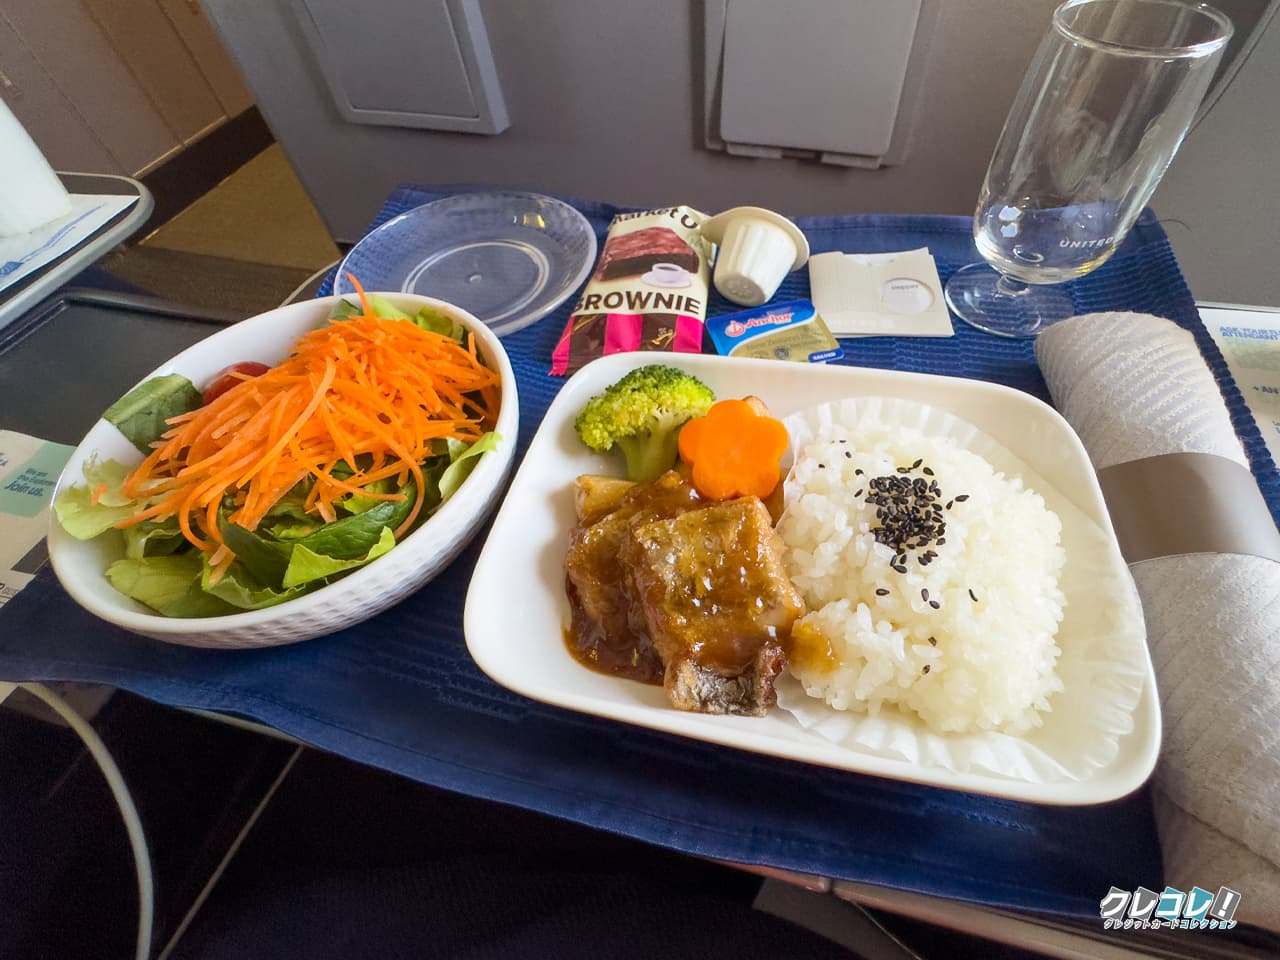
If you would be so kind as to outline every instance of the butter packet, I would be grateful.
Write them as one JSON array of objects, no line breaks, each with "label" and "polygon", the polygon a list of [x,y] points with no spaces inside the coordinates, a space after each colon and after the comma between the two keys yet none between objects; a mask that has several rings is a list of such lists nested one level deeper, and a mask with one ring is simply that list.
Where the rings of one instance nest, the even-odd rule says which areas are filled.
[{"label": "butter packet", "polygon": [[600,356],[629,351],[658,351],[700,353],[709,285],[709,267],[716,247],[700,233],[707,215],[684,205],[664,209],[617,215],[611,223],[596,269],[575,305],[552,356],[551,374],[560,375],[572,372]]},{"label": "butter packet", "polygon": [[727,356],[819,363],[842,358],[845,353],[809,300],[795,300],[782,303],[765,305],[711,318],[706,321],[707,330],[718,353]]}]

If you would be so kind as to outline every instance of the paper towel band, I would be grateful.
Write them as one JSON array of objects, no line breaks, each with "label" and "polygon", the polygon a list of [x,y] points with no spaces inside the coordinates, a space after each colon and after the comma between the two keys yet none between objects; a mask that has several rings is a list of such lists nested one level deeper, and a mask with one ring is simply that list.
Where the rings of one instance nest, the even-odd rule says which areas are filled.
[{"label": "paper towel band", "polygon": [[1280,534],[1251,472],[1244,465],[1212,453],[1180,452],[1138,459],[1101,469],[1098,476],[1124,558],[1129,562],[1194,553],[1232,553],[1258,556],[1280,562]]}]

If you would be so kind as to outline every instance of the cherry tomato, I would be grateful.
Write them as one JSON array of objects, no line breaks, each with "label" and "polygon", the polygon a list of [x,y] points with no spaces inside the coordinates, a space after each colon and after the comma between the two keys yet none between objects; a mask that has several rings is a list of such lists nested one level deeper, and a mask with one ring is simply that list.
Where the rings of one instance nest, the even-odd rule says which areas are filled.
[{"label": "cherry tomato", "polygon": [[261,363],[250,361],[244,361],[229,365],[213,377],[204,391],[202,397],[203,403],[207,405],[231,388],[244,381],[261,375],[267,372],[271,367]]}]

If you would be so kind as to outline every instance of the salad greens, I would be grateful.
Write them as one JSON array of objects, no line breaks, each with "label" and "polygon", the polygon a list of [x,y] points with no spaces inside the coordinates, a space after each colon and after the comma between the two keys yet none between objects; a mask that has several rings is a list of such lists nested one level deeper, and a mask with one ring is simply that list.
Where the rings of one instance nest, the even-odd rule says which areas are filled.
[{"label": "salad greens", "polygon": [[[229,492],[224,494],[217,518],[219,536],[236,559],[217,577],[208,555],[187,541],[175,516],[114,528],[160,499],[162,493],[129,497],[122,490],[131,468],[113,460],[88,459],[83,468],[85,485],[65,489],[53,505],[62,528],[80,540],[109,534],[123,539],[124,556],[110,564],[104,573],[115,589],[166,616],[206,617],[268,607],[305,594],[389,552],[397,543],[395,532],[410,515],[418,498],[423,498],[415,529],[458,490],[483,454],[497,449],[503,438],[490,431],[471,443],[450,439],[431,440],[431,453],[421,464],[424,490],[419,491],[413,479],[401,487],[389,476],[335,501],[337,516],[328,521],[306,507],[310,481],[303,481],[274,503],[253,531],[229,520],[236,508]],[[149,380],[130,391],[103,415],[145,454],[167,429],[166,420],[201,406],[201,392],[184,376],[172,374]],[[470,333],[453,317],[428,307],[410,316],[377,295],[370,297],[371,312],[381,319],[399,319],[468,344]],[[342,300],[331,316],[337,321],[360,315],[361,308]],[[340,463],[333,471],[350,476],[357,466]]]},{"label": "salad greens", "polygon": [[[444,312],[431,307],[424,307],[412,315],[398,308],[385,298],[377,294],[370,294],[369,301],[373,313],[380,318],[406,320],[425,330],[453,338],[466,345],[468,334],[462,323]],[[341,301],[331,314],[332,319],[348,319],[361,313],[360,307],[348,301]]]},{"label": "salad greens", "polygon": [[139,385],[109,407],[102,417],[117,427],[133,445],[146,455],[151,452],[150,444],[165,431],[167,419],[200,407],[202,400],[201,393],[188,379],[179,374],[171,374],[150,379]]}]

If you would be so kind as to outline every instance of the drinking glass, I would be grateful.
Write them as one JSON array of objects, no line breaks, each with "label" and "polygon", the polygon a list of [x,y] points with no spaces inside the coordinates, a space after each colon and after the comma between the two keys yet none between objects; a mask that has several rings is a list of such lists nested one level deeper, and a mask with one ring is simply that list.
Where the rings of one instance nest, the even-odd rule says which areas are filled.
[{"label": "drinking glass", "polygon": [[1034,337],[1044,326],[1073,314],[1071,295],[1057,285],[1095,270],[1114,253],[1149,199],[1189,128],[1232,32],[1231,20],[1210,6],[1173,0],[1066,0],[1057,9],[1018,92],[994,152],[975,211],[975,244],[986,263],[968,265],[955,273],[944,288],[948,305],[959,318],[982,330],[1009,337]]}]

